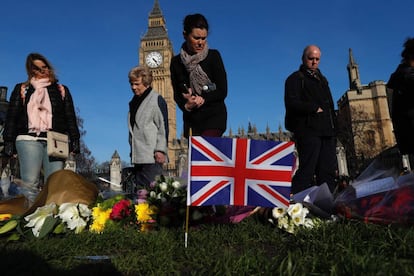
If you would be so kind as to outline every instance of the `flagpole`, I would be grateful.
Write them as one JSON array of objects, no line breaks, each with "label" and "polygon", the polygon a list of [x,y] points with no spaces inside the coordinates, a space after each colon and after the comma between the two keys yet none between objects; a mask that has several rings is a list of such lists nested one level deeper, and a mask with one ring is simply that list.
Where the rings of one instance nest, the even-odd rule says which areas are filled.
[{"label": "flagpole", "polygon": [[189,217],[189,206],[187,205],[186,211],[186,215],[185,230],[185,248],[187,248],[188,242],[188,233]]},{"label": "flagpole", "polygon": [[[184,236],[185,242],[185,248],[187,248],[188,242],[188,237],[189,219],[189,210],[190,208],[188,200],[189,192],[188,190],[189,188],[190,179],[191,167],[192,166],[188,165],[188,174],[187,193],[187,203],[186,212],[185,231],[185,238]],[[190,126],[189,131],[189,143],[188,143],[190,146],[191,141],[192,132],[192,128]],[[189,164],[191,160],[188,157],[188,159]],[[189,146],[189,151],[190,149],[190,147]],[[188,155],[189,157],[189,154]]]}]

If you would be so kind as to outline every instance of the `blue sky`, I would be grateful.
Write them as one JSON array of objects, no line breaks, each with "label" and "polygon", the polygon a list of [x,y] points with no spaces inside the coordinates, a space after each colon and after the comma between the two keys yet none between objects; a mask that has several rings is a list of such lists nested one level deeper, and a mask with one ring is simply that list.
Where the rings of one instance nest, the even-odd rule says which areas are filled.
[{"label": "blue sky", "polygon": [[[320,69],[328,78],[335,102],[341,97],[349,87],[346,67],[348,62],[348,49],[352,48],[354,57],[359,66],[362,84],[377,80],[386,81],[399,62],[403,42],[409,36],[414,36],[412,24],[414,5],[412,0],[391,1],[387,0],[310,1],[264,0],[249,1],[197,0],[159,0],[161,9],[165,17],[169,35],[176,54],[182,43],[182,20],[186,14],[199,12],[206,16],[210,23],[209,45],[221,52],[228,76],[228,128],[236,132],[239,127],[247,128],[249,120],[263,133],[268,125],[273,132],[284,122],[284,81],[289,74],[298,68],[303,48],[309,44],[318,44],[322,50]],[[56,68],[61,83],[68,86],[84,121],[84,128],[87,132],[84,140],[98,162],[108,161],[116,149],[123,161],[129,162],[129,152],[127,122],[128,103],[132,96],[127,77],[129,69],[138,64],[138,50],[140,39],[146,32],[148,25],[148,16],[154,4],[154,0],[77,0],[67,1],[37,0],[2,0],[0,4],[0,86],[8,86],[8,99],[16,83],[24,81],[26,77],[24,66],[26,55],[31,52],[43,53]],[[181,132],[181,112],[177,109],[178,136]]]}]

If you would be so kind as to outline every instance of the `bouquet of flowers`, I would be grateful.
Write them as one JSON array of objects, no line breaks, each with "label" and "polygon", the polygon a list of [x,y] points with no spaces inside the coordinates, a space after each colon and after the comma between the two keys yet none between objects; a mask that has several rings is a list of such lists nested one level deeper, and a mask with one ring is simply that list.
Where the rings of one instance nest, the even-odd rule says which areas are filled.
[{"label": "bouquet of flowers", "polygon": [[150,186],[148,190],[138,190],[138,198],[146,200],[148,204],[155,207],[157,212],[156,217],[159,224],[163,226],[179,226],[183,221],[185,214],[187,192],[186,187],[172,177],[166,177],[162,175],[156,177],[156,179]]},{"label": "bouquet of flowers", "polygon": [[[76,203],[64,203],[59,206],[53,203],[37,208],[35,212],[24,217],[7,214],[0,218],[0,234],[12,233],[12,239],[19,239],[19,237],[31,232],[35,237],[42,238],[49,234],[57,234],[69,232],[79,233],[86,230],[92,233],[102,234],[105,231],[115,230],[126,227],[135,227],[141,231],[147,231],[157,226],[179,226],[183,225],[186,213],[186,202],[187,192],[186,187],[172,177],[166,177],[161,175],[152,183],[148,189],[142,189],[138,190],[138,196],[137,200],[132,200],[122,193],[104,200],[101,195],[92,207],[84,204]],[[192,219],[194,219],[196,212],[193,212]],[[198,215],[199,219],[204,216]]]},{"label": "bouquet of flowers", "polygon": [[131,200],[120,194],[105,200],[99,199],[94,207],[90,208],[86,204],[72,203],[64,203],[58,206],[54,203],[39,207],[31,214],[24,217],[10,215],[2,216],[0,222],[0,234],[11,233],[9,240],[17,240],[29,232],[23,229],[30,228],[34,237],[41,238],[51,234],[60,234],[72,231],[77,234],[80,233],[86,229],[93,233],[101,234],[105,231],[116,230],[123,227],[136,227],[141,231],[147,231],[153,227],[155,222],[156,207],[151,205],[147,202],[141,202],[134,205]]},{"label": "bouquet of flowers", "polygon": [[298,229],[303,228],[312,228],[320,224],[320,218],[311,218],[305,217],[309,214],[309,210],[300,203],[293,203],[295,204],[290,204],[288,208],[283,208],[279,207],[273,208],[272,213],[272,217],[268,219],[272,224],[277,225],[278,228],[284,230],[289,233],[294,234],[296,233]]},{"label": "bouquet of flowers", "polygon": [[154,207],[145,202],[141,202],[135,205],[133,204],[132,200],[126,198],[122,195],[117,195],[117,196],[110,198],[99,203],[94,207],[92,209],[92,223],[89,228],[90,232],[97,233],[101,233],[105,230],[115,230],[121,227],[128,227],[126,226],[138,227],[142,231],[148,231],[155,222],[153,218],[155,211]]},{"label": "bouquet of flowers", "polygon": [[86,204],[72,203],[64,203],[58,207],[55,203],[52,203],[38,208],[31,214],[24,217],[18,216],[10,216],[0,228],[0,234],[4,234],[16,230],[8,239],[17,240],[22,236],[26,234],[25,228],[30,228],[33,235],[38,238],[44,237],[50,233],[60,234],[69,231],[73,231],[76,233],[82,232],[87,226],[90,219],[91,211]]}]

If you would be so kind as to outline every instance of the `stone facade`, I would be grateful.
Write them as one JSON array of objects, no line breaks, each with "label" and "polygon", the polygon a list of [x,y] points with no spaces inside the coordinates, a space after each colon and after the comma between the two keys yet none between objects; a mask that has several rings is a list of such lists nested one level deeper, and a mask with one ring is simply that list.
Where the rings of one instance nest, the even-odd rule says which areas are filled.
[{"label": "stone facade", "polygon": [[349,51],[349,63],[347,67],[349,78],[349,88],[337,102],[338,110],[339,139],[343,146],[348,157],[352,160],[364,160],[373,158],[385,150],[394,146],[396,143],[394,135],[389,106],[389,94],[386,88],[386,83],[383,81],[373,81],[366,85],[362,85],[357,64],[354,60],[351,48]]},{"label": "stone facade", "polygon": [[112,156],[109,166],[110,164],[110,186],[111,190],[119,192],[122,191],[121,180],[122,169],[121,166],[121,160],[119,155],[117,151],[116,150]]}]

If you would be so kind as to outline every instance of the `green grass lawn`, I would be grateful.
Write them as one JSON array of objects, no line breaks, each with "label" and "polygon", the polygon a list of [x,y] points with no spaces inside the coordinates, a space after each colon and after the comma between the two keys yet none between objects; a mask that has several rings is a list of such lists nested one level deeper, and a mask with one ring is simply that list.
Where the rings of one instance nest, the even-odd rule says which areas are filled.
[{"label": "green grass lawn", "polygon": [[[0,238],[0,253],[1,275],[414,275],[414,230],[410,227],[373,225],[357,221],[341,221],[326,223],[316,229],[304,230],[292,235],[254,217],[250,217],[238,224],[212,225],[202,225],[197,228],[190,228],[188,235],[188,248],[184,247],[184,233],[182,229],[166,228],[144,234],[130,228],[112,232],[105,232],[101,235],[88,233],[57,235],[41,239],[32,238],[8,243],[5,238]],[[104,256],[97,260],[90,256]]]}]

